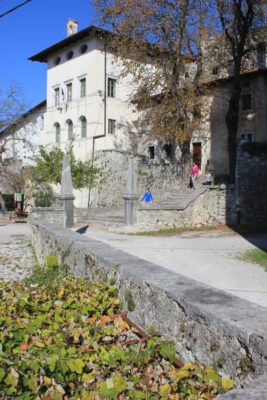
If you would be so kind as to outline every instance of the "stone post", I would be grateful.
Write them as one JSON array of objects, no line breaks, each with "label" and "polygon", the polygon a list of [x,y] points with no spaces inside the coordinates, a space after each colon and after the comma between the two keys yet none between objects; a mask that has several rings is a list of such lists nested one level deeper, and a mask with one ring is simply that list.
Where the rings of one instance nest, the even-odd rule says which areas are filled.
[{"label": "stone post", "polygon": [[69,155],[64,154],[62,171],[61,186],[61,190],[59,198],[63,201],[64,213],[64,227],[67,228],[71,228],[74,224],[74,206],[73,201],[74,199],[72,181],[70,165],[70,159]]},{"label": "stone post", "polygon": [[123,198],[125,202],[125,223],[128,225],[133,225],[136,223],[137,217],[137,213],[138,199],[139,197],[137,193],[136,173],[135,166],[135,160],[133,156],[132,155],[129,159],[129,163],[127,177],[127,182],[125,196],[124,194]]}]

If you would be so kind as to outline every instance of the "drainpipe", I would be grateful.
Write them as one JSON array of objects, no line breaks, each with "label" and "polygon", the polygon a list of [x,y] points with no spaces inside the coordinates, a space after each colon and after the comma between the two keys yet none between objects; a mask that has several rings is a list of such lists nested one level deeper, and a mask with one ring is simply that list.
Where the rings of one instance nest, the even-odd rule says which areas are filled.
[{"label": "drainpipe", "polygon": [[236,164],[235,175],[235,205],[236,217],[236,221],[237,225],[239,225],[241,220],[241,209],[239,191],[239,183],[240,185],[239,178],[239,164],[238,162],[240,157],[241,149],[241,144],[240,142],[237,146]]},{"label": "drainpipe", "polygon": [[[92,166],[93,168],[95,149],[95,140],[101,138],[105,137],[107,132],[107,121],[106,117],[107,113],[107,84],[106,80],[107,72],[107,49],[106,51],[107,46],[105,42],[104,47],[104,92],[103,90],[104,96],[103,100],[104,104],[104,114],[103,129],[104,133],[100,135],[93,136],[92,151]],[[89,188],[88,199],[88,208],[90,207],[91,193],[91,188]]]}]

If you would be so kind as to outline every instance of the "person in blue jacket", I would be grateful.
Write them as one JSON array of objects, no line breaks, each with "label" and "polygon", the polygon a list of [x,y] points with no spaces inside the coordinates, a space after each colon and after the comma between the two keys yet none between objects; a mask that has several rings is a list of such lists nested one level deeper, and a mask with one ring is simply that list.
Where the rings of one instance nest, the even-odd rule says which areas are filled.
[{"label": "person in blue jacket", "polygon": [[152,193],[151,193],[149,188],[148,187],[144,195],[143,196],[141,201],[144,201],[145,203],[149,203],[153,202],[153,197]]}]

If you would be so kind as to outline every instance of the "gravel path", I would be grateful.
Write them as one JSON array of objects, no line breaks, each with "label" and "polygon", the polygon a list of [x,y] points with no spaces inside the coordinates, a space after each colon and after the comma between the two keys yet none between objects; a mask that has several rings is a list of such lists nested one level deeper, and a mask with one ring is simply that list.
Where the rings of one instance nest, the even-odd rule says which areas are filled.
[{"label": "gravel path", "polygon": [[22,279],[30,274],[31,268],[35,263],[34,253],[31,244],[31,229],[30,225],[23,223],[13,223],[11,224],[6,224],[0,225],[0,279],[9,280],[15,280]]}]

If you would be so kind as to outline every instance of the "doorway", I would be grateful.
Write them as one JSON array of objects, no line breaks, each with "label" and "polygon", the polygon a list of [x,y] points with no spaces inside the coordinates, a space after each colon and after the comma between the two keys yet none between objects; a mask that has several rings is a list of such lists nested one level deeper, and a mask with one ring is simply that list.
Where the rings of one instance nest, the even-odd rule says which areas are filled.
[{"label": "doorway", "polygon": [[193,161],[201,170],[202,153],[201,143],[199,142],[195,143],[193,143]]}]

